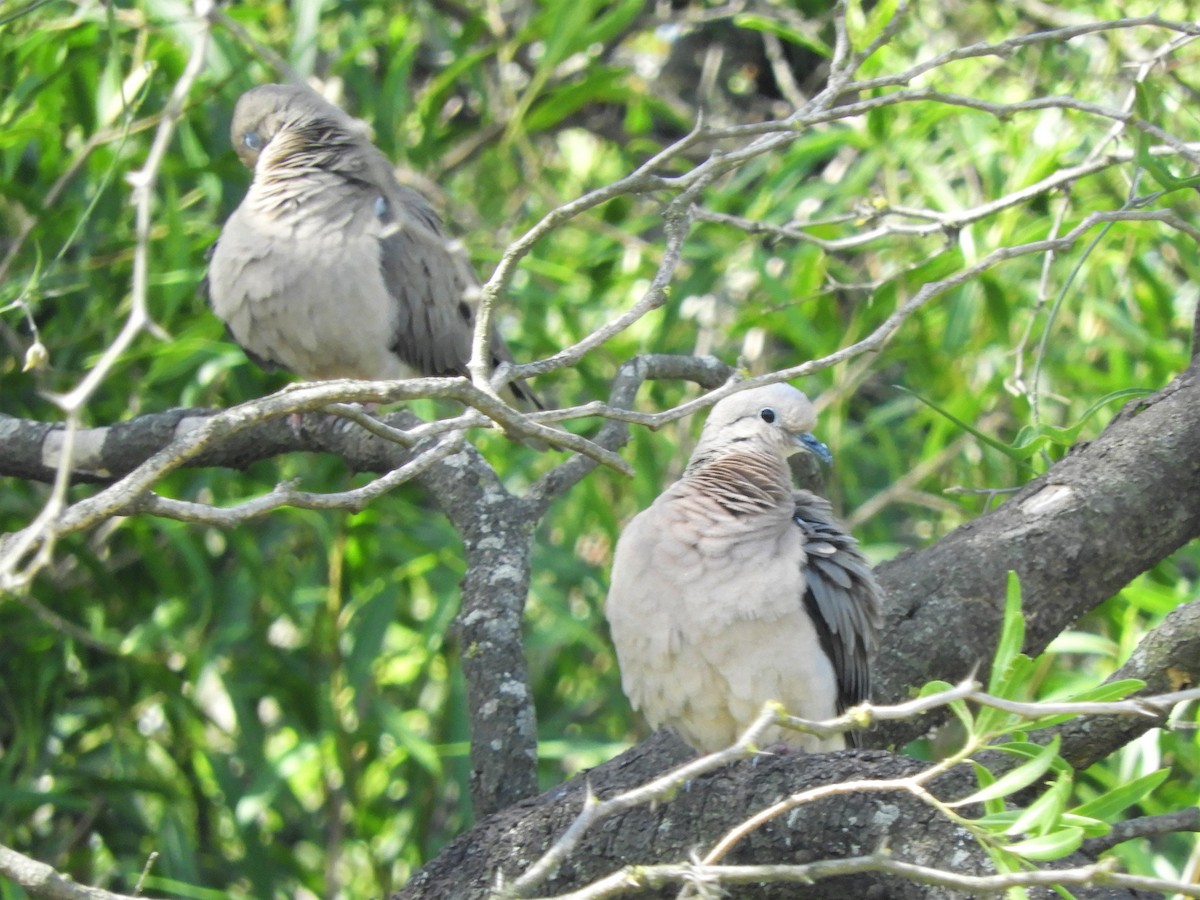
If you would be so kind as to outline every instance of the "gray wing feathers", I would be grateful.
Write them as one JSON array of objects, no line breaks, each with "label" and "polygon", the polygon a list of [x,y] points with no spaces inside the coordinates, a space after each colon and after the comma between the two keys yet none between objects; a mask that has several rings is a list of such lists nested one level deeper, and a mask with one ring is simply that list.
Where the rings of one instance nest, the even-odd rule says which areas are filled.
[{"label": "gray wing feathers", "polygon": [[[479,284],[462,247],[446,237],[440,219],[421,194],[392,180],[385,196],[385,234],[381,241],[381,263],[386,289],[396,300],[399,312],[392,350],[408,364],[420,371],[446,375],[467,375],[466,361],[470,358],[479,290]],[[493,322],[489,333],[492,365],[512,361],[512,356]],[[523,382],[512,383],[513,395],[537,408],[542,405]]]},{"label": "gray wing feathers", "polygon": [[398,312],[392,350],[418,371],[442,375],[466,375],[465,362],[470,355],[474,309],[471,294],[477,290],[467,262],[449,246],[437,216],[420,195],[394,184],[385,196],[387,204],[383,213],[384,233],[381,242],[381,266],[386,289],[396,301]]},{"label": "gray wing feathers", "polygon": [[[804,531],[807,562],[805,573],[806,590],[804,604],[819,633],[823,649],[832,661],[838,683],[838,711],[842,712],[866,699],[870,692],[870,661],[880,624],[882,599],[869,565],[855,541],[835,520],[829,502],[808,492],[795,492],[795,512],[792,520]],[[850,739],[858,746],[860,734],[853,731]]]}]

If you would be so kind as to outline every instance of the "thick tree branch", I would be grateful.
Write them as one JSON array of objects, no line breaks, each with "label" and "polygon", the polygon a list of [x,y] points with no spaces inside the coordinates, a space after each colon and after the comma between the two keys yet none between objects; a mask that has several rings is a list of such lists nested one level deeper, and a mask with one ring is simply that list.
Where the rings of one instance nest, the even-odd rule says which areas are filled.
[{"label": "thick tree branch", "polygon": [[1190,369],[1194,371],[1200,368],[1200,304],[1198,304],[1193,319]]},{"label": "thick tree branch", "polygon": [[[695,778],[667,804],[637,807],[609,822],[581,844],[539,890],[546,895],[577,887],[612,871],[614,859],[633,863],[683,859],[720,836],[719,823],[731,825],[780,797],[819,785],[829,785],[856,778],[901,778],[923,768],[917,761],[878,752],[843,752],[821,756],[759,756]],[[514,879],[513,860],[533,860],[569,826],[590,792],[602,797],[651,780],[665,768],[687,761],[693,754],[671,735],[661,731],[642,745],[537,799],[501,812],[451,844],[394,897],[415,899],[444,897],[448,884],[460,900],[490,896],[498,872]],[[961,849],[959,872],[979,874],[988,870],[986,858],[972,838],[908,795],[859,793],[835,797],[796,809],[784,827],[763,829],[734,853],[734,862],[770,859],[779,862],[805,862],[826,856],[853,856],[872,852],[887,842],[898,857],[916,862],[937,861],[947,845]],[[863,896],[876,877],[863,876],[840,879],[813,888],[812,897]],[[885,879],[889,898],[930,897],[924,890],[898,879]],[[838,846],[827,853],[795,837],[801,834],[822,835]],[[795,896],[795,886],[766,887],[754,897],[783,898]],[[677,888],[638,894],[643,897],[674,897]],[[901,833],[892,827],[898,819],[912,824]],[[854,830],[843,827],[850,819],[860,824]]]},{"label": "thick tree branch", "polygon": [[[876,700],[891,703],[931,677],[957,681],[976,667],[986,670],[999,634],[1008,570],[1020,575],[1027,620],[1026,652],[1038,653],[1065,627],[1200,533],[1200,378],[1186,373],[1158,394],[1136,402],[1092,443],[1079,447],[997,509],[961,527],[929,547],[885,564],[877,572],[888,596],[886,641],[877,661]],[[912,723],[885,725],[870,736],[871,743],[901,745],[921,732]]]},{"label": "thick tree branch", "polygon": [[[808,792],[827,796],[793,808],[785,818],[752,832],[722,861],[728,865],[802,865],[829,859],[828,871],[818,865],[811,873],[839,875],[801,888],[794,883],[756,884],[752,897],[770,900],[883,896],[890,898],[961,898],[964,885],[951,878],[982,876],[992,871],[986,855],[972,836],[909,792],[871,792],[866,783],[891,784],[919,775],[924,765],[914,760],[878,751],[844,751],[825,755],[765,754],[692,777],[668,802],[628,809],[587,834],[538,888],[538,896],[547,897],[578,889],[602,877],[636,877],[642,866],[693,859],[697,850],[712,846],[724,831],[782,797]],[[392,898],[406,900],[445,897],[448,889],[460,900],[491,897],[514,880],[513,861],[532,861],[572,825],[577,813],[590,803],[653,780],[666,769],[686,762],[693,754],[668,732],[658,732],[643,744],[552,791],[493,816],[451,843]],[[642,898],[677,897],[678,876],[627,883],[641,886],[635,895]],[[883,847],[896,865],[839,865],[850,858],[875,855]],[[1076,897],[1132,897],[1129,891],[1084,888]],[[946,781],[955,788],[973,776],[956,770],[933,782],[935,792]],[[822,790],[850,781],[864,782],[863,790]],[[636,867],[618,876],[615,861]],[[1056,876],[1040,875],[1032,883],[1049,883]],[[1083,876],[1063,875],[1076,884]]]},{"label": "thick tree branch", "polygon": [[1142,837],[1153,836],[1185,831],[1200,832],[1200,807],[1191,806],[1174,812],[1144,817],[1115,823],[1108,834],[1085,841],[1081,849],[1084,854],[1093,857],[1127,841]]},{"label": "thick tree branch", "polygon": [[[1111,676],[1108,681],[1136,678],[1146,682],[1145,695],[1200,686],[1200,600],[1194,600],[1173,610],[1157,628],[1143,638],[1127,663]],[[1085,769],[1131,741],[1149,729],[1163,725],[1164,720],[1136,719],[1118,716],[1089,716],[1071,720],[1053,731],[1062,737],[1062,756],[1078,769]]]}]

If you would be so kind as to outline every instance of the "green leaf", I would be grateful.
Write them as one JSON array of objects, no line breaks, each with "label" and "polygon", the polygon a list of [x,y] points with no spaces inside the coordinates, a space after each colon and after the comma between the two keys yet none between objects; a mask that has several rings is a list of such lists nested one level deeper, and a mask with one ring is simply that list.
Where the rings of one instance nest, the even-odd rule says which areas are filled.
[{"label": "green leaf", "polygon": [[949,804],[953,808],[1007,796],[1028,786],[1042,777],[1050,768],[1058,756],[1060,738],[1056,738],[1038,754],[1025,763],[1006,773],[991,784],[983,787],[971,795]]},{"label": "green leaf", "polygon": [[1075,694],[1070,697],[1071,702],[1109,702],[1123,699],[1146,687],[1146,683],[1139,679],[1129,678],[1105,683]]},{"label": "green leaf", "polygon": [[1009,809],[1003,809],[997,812],[984,815],[972,820],[975,825],[984,829],[989,832],[998,834],[1003,833],[1023,814],[1023,810]]},{"label": "green leaf", "polygon": [[1111,826],[1106,822],[1093,818],[1078,815],[1073,812],[1065,812],[1061,818],[1062,824],[1081,827],[1086,838],[1101,837],[1111,832]]},{"label": "green leaf", "polygon": [[1050,443],[1069,448],[1077,441],[1079,433],[1091,418],[1113,400],[1119,400],[1146,395],[1152,391],[1144,388],[1123,388],[1109,393],[1095,401],[1072,426],[1060,427],[1048,425],[1026,426],[1019,430],[1012,449],[1023,451],[1026,457],[1032,456],[1043,444]]},{"label": "green leaf", "polygon": [[[1022,654],[1018,654],[1009,665],[1003,679],[990,693],[1000,698],[1020,701],[1027,699],[1032,692],[1033,683],[1038,671],[1038,667],[1033,660]],[[977,727],[980,734],[997,735],[1005,734],[1018,725],[1022,728],[1028,728],[1023,716],[992,707],[985,706],[980,709],[977,715]]]},{"label": "green leaf", "polygon": [[853,2],[848,5],[846,20],[852,34],[852,42],[855,49],[863,49],[878,37],[889,24],[899,8],[899,0],[882,0],[871,5],[868,11],[862,2]]},{"label": "green leaf", "polygon": [[[1032,692],[1034,681],[1038,671],[1038,667],[1034,660],[1024,654],[1018,653],[1011,661],[1002,680],[997,686],[994,695],[1000,698],[1019,701],[1029,698]],[[1022,623],[1024,618],[1021,613]]]},{"label": "green leaf", "polygon": [[1053,654],[1064,654],[1095,655],[1103,658],[1118,659],[1118,648],[1115,642],[1107,636],[1075,630],[1067,630],[1056,636],[1046,648],[1046,652]]},{"label": "green leaf", "polygon": [[582,35],[583,46],[606,43],[618,37],[636,18],[644,8],[644,0],[620,0],[618,4],[604,3],[598,7],[604,11],[592,21]]},{"label": "green leaf", "polygon": [[1159,787],[1168,778],[1169,770],[1164,768],[1122,784],[1098,797],[1071,810],[1074,814],[1106,821],[1110,821],[1125,809],[1140,801]]},{"label": "green leaf", "polygon": [[625,0],[615,6],[595,0],[574,0],[574,2],[547,7],[523,29],[519,40],[532,42],[540,39],[543,43],[542,52],[533,75],[521,96],[505,131],[504,142],[511,143],[520,132],[526,116],[549,84],[556,68],[572,54],[586,52],[591,45],[603,43],[617,35],[642,8],[641,0]]},{"label": "green leaf", "polygon": [[630,98],[631,93],[622,89],[628,74],[624,70],[592,65],[582,80],[549,92],[535,104],[525,119],[526,132],[533,133],[544,130],[560,123],[563,119],[589,104],[624,102]]},{"label": "green leaf", "polygon": [[1005,607],[1001,633],[993,663],[987,691],[997,696],[1002,696],[1003,686],[1011,668],[1024,643],[1025,625],[1021,604],[1021,591],[1019,577],[1015,571],[1008,571]]},{"label": "green leaf", "polygon": [[[1161,160],[1152,154],[1153,139],[1151,135],[1142,129],[1135,129],[1136,139],[1135,159],[1140,166],[1168,193],[1200,185],[1200,176],[1181,178],[1175,176]],[[1154,122],[1154,113],[1159,103],[1148,94],[1143,83],[1134,81],[1135,109],[1140,119],[1145,122]]]},{"label": "green leaf", "polygon": [[962,429],[973,435],[982,442],[1019,463],[1025,464],[1027,454],[1018,451],[1009,445],[983,432],[954,415],[944,408],[916,392],[898,384],[893,386],[902,392],[910,395]]},{"label": "green leaf", "polygon": [[894,385],[897,389],[912,396],[982,442],[1022,465],[1029,465],[1029,459],[1044,445],[1048,443],[1066,447],[1072,446],[1077,440],[1079,434],[1090,419],[1106,405],[1114,400],[1146,395],[1151,391],[1143,388],[1125,388],[1110,392],[1093,403],[1072,426],[1058,427],[1049,425],[1025,426],[1020,429],[1013,443],[1009,444],[983,432],[959,418],[931,400],[901,385]]},{"label": "green leaf", "polygon": [[951,690],[955,686],[948,682],[940,680],[934,680],[926,683],[921,687],[917,694],[918,698],[930,696]]},{"label": "green leaf", "polygon": [[790,43],[802,46],[826,58],[830,57],[832,53],[828,45],[813,35],[806,34],[778,19],[753,13],[742,13],[734,17],[733,24],[740,28],[773,34]]},{"label": "green leaf", "polygon": [[1011,852],[1030,860],[1052,860],[1061,858],[1077,850],[1083,841],[1083,829],[1071,826],[1010,845],[1007,849]]},{"label": "green leaf", "polygon": [[[962,724],[967,734],[973,734],[975,730],[974,718],[970,709],[964,701],[959,700],[950,703],[949,708]],[[918,698],[939,694],[951,690],[954,686],[947,682],[939,680],[935,680],[925,683],[917,694]]]},{"label": "green leaf", "polygon": [[[988,769],[980,763],[972,761],[977,779],[982,788],[988,788],[994,786],[996,782],[995,775]],[[989,816],[995,816],[1001,814],[1005,807],[1002,797],[984,799],[985,813]]]},{"label": "green leaf", "polygon": [[1005,833],[1010,836],[1025,834],[1041,835],[1050,832],[1060,825],[1062,816],[1073,785],[1072,772],[1060,772],[1054,784],[1023,811],[1007,829]]}]

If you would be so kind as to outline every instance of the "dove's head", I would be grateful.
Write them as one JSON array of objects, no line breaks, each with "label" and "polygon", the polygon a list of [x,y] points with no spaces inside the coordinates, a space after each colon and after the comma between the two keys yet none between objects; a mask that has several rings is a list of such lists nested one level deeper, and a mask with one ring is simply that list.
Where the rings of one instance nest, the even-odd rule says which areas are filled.
[{"label": "dove's head", "polygon": [[802,450],[812,452],[828,464],[832,458],[827,447],[810,433],[816,422],[816,410],[805,394],[788,384],[778,383],[736,393],[720,401],[712,408],[695,453],[736,450],[741,445],[748,449],[767,450],[786,458]]},{"label": "dove's head", "polygon": [[231,126],[231,140],[236,153],[245,165],[254,169],[259,158],[278,137],[286,135],[302,143],[306,140],[327,140],[336,136],[351,140],[366,135],[366,127],[307,87],[275,84],[267,84],[249,90],[240,97],[235,108]]}]

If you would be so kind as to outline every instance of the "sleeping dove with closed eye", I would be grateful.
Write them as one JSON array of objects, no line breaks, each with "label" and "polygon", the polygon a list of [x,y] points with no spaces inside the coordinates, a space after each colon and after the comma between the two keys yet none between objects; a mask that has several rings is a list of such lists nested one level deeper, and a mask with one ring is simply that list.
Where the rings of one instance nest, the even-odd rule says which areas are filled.
[{"label": "sleeping dove with closed eye", "polygon": [[[308,88],[266,84],[244,93],[236,105],[231,130],[235,151],[254,174],[246,196],[227,221],[213,250],[206,282],[209,303],[233,337],[253,359],[268,368],[281,367],[309,379],[353,378],[383,381],[423,375],[467,375],[480,286],[461,248],[444,234],[442,223],[423,196],[397,182],[390,163],[368,138],[361,124]],[[490,335],[493,365],[513,359],[494,328]],[[540,405],[525,385],[512,383],[513,394],[530,405]]]},{"label": "sleeping dove with closed eye", "polygon": [[[812,720],[829,719],[868,698],[871,660],[880,626],[881,593],[858,544],[834,520],[829,502],[808,491],[794,491],[787,458],[804,448],[828,458],[828,450],[807,431],[815,424],[815,410],[805,395],[787,384],[777,384],[733,394],[714,405],[683,476],[629,522],[617,542],[606,609],[626,695],[653,727],[672,726],[692,748],[705,754],[730,746],[755,719],[766,701],[777,700],[793,715]],[[843,736],[826,739],[778,728],[769,730],[762,743],[782,743],[815,753],[845,747]]]}]

